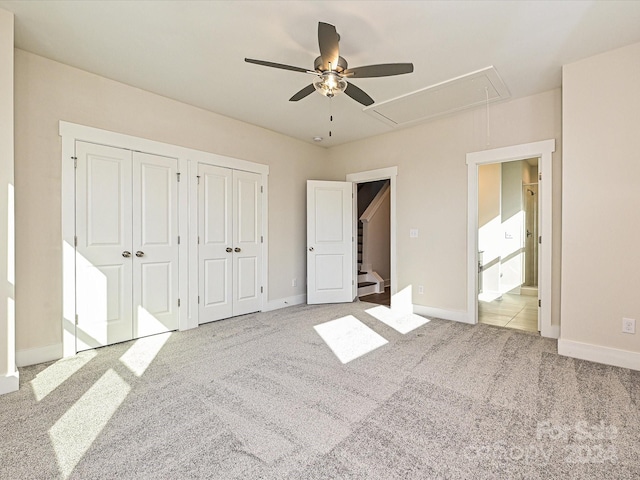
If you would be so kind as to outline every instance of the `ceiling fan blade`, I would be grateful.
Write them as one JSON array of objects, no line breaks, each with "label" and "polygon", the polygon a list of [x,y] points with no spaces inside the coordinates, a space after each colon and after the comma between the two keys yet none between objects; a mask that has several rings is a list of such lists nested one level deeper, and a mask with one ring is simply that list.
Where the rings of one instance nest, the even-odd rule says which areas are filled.
[{"label": "ceiling fan blade", "polygon": [[367,94],[363,90],[351,83],[348,83],[345,92],[348,96],[360,103],[366,106],[368,106],[374,103],[374,100]]},{"label": "ceiling fan blade", "polygon": [[342,74],[351,78],[367,78],[391,76],[412,73],[414,68],[412,63],[394,63],[392,64],[385,64],[371,65],[347,69]]},{"label": "ceiling fan blade", "polygon": [[322,60],[321,70],[324,71],[332,69],[335,69],[338,64],[339,54],[339,36],[336,30],[335,26],[326,23],[320,22],[318,24],[318,38],[320,53]]},{"label": "ceiling fan blade", "polygon": [[290,98],[289,101],[298,101],[314,92],[315,90],[313,84],[311,84],[305,87]]},{"label": "ceiling fan blade", "polygon": [[[308,69],[282,64],[272,62],[253,59],[245,58],[245,62],[264,66],[276,68],[293,71],[303,73],[308,73],[309,71]],[[311,72],[315,74],[317,72]]]}]

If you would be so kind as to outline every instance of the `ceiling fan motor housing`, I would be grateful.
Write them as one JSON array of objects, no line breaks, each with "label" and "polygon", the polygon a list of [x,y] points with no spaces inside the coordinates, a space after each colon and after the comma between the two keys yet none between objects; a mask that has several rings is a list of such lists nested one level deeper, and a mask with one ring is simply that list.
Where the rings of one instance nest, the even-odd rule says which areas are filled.
[{"label": "ceiling fan motor housing", "polygon": [[[336,73],[340,74],[347,69],[348,65],[346,60],[342,56],[338,56],[338,61],[336,66],[332,66],[332,71],[336,72]],[[323,60],[321,56],[320,56],[315,59],[314,64],[314,70],[322,73],[327,70],[322,70]]]}]

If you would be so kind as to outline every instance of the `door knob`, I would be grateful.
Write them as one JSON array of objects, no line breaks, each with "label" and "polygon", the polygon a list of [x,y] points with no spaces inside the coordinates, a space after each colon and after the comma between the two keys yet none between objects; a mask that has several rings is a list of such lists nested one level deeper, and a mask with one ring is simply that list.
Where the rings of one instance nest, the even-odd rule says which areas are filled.
[{"label": "door knob", "polygon": [[237,247],[233,250],[236,252],[241,252],[241,248]]},{"label": "door knob", "polygon": [[144,256],[144,252],[140,251],[138,251],[135,253],[136,257],[142,257]]},{"label": "door knob", "polygon": [[309,247],[309,251],[313,252],[314,251],[314,247]]},{"label": "door knob", "polygon": [[128,258],[131,256],[131,252],[127,251],[123,251],[122,254],[123,257]]},{"label": "door knob", "polygon": [[227,253],[229,253],[233,251],[234,250],[230,247],[227,247],[226,250]]}]

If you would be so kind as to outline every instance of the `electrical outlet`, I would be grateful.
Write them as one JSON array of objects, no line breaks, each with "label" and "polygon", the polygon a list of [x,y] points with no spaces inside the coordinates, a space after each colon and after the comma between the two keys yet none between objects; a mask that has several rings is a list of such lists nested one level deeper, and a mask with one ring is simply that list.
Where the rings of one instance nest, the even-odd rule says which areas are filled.
[{"label": "electrical outlet", "polygon": [[622,332],[624,333],[635,334],[635,319],[626,318],[622,318]]},{"label": "electrical outlet", "polygon": [[424,295],[424,287],[421,285],[419,285],[418,288],[418,294],[422,295],[423,293]]},{"label": "electrical outlet", "polygon": [[410,238],[418,238],[419,234],[419,230],[417,229],[410,229]]},{"label": "electrical outlet", "polygon": [[294,278],[292,280],[292,287],[297,287],[297,280],[298,279]]}]

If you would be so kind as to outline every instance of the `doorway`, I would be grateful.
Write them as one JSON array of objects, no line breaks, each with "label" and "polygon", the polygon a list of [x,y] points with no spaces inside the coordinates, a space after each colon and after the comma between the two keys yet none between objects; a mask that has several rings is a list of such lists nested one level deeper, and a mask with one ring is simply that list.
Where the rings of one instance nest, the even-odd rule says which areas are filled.
[{"label": "doorway", "polygon": [[[346,175],[346,181],[351,182],[357,185],[380,181],[384,184],[388,182],[387,192],[389,209],[388,222],[388,229],[384,228],[388,233],[389,274],[382,279],[384,282],[384,292],[379,294],[375,293],[362,298],[363,301],[369,301],[374,303],[381,302],[392,307],[394,303],[394,296],[397,292],[397,273],[396,234],[396,203],[397,181],[397,166],[361,172]],[[354,245],[354,258],[358,259],[358,242],[354,240],[358,238],[358,222],[354,221],[353,227]],[[358,261],[353,264],[354,278],[358,278]],[[354,218],[359,219],[357,207],[357,202],[354,202]],[[354,292],[354,297],[359,296],[356,288]]]},{"label": "doorway", "polygon": [[[468,197],[467,252],[467,307],[466,322],[472,324],[478,323],[478,301],[479,283],[478,267],[479,263],[478,232],[478,169],[481,165],[507,162],[532,158],[538,158],[538,209],[538,296],[539,330],[542,337],[559,338],[560,326],[558,321],[552,323],[552,241],[553,237],[552,194],[553,176],[552,155],[555,150],[555,139],[541,141],[469,153],[465,156],[468,167],[467,186]],[[557,301],[553,311],[557,312]]]},{"label": "doorway", "polygon": [[355,203],[357,210],[356,222],[357,264],[357,274],[358,298],[363,301],[387,306],[391,305],[390,282],[390,179],[357,183]]},{"label": "doorway", "polygon": [[478,322],[498,326],[533,332],[539,332],[538,316],[537,265],[538,158],[532,158],[498,163],[479,165],[478,171]]}]

